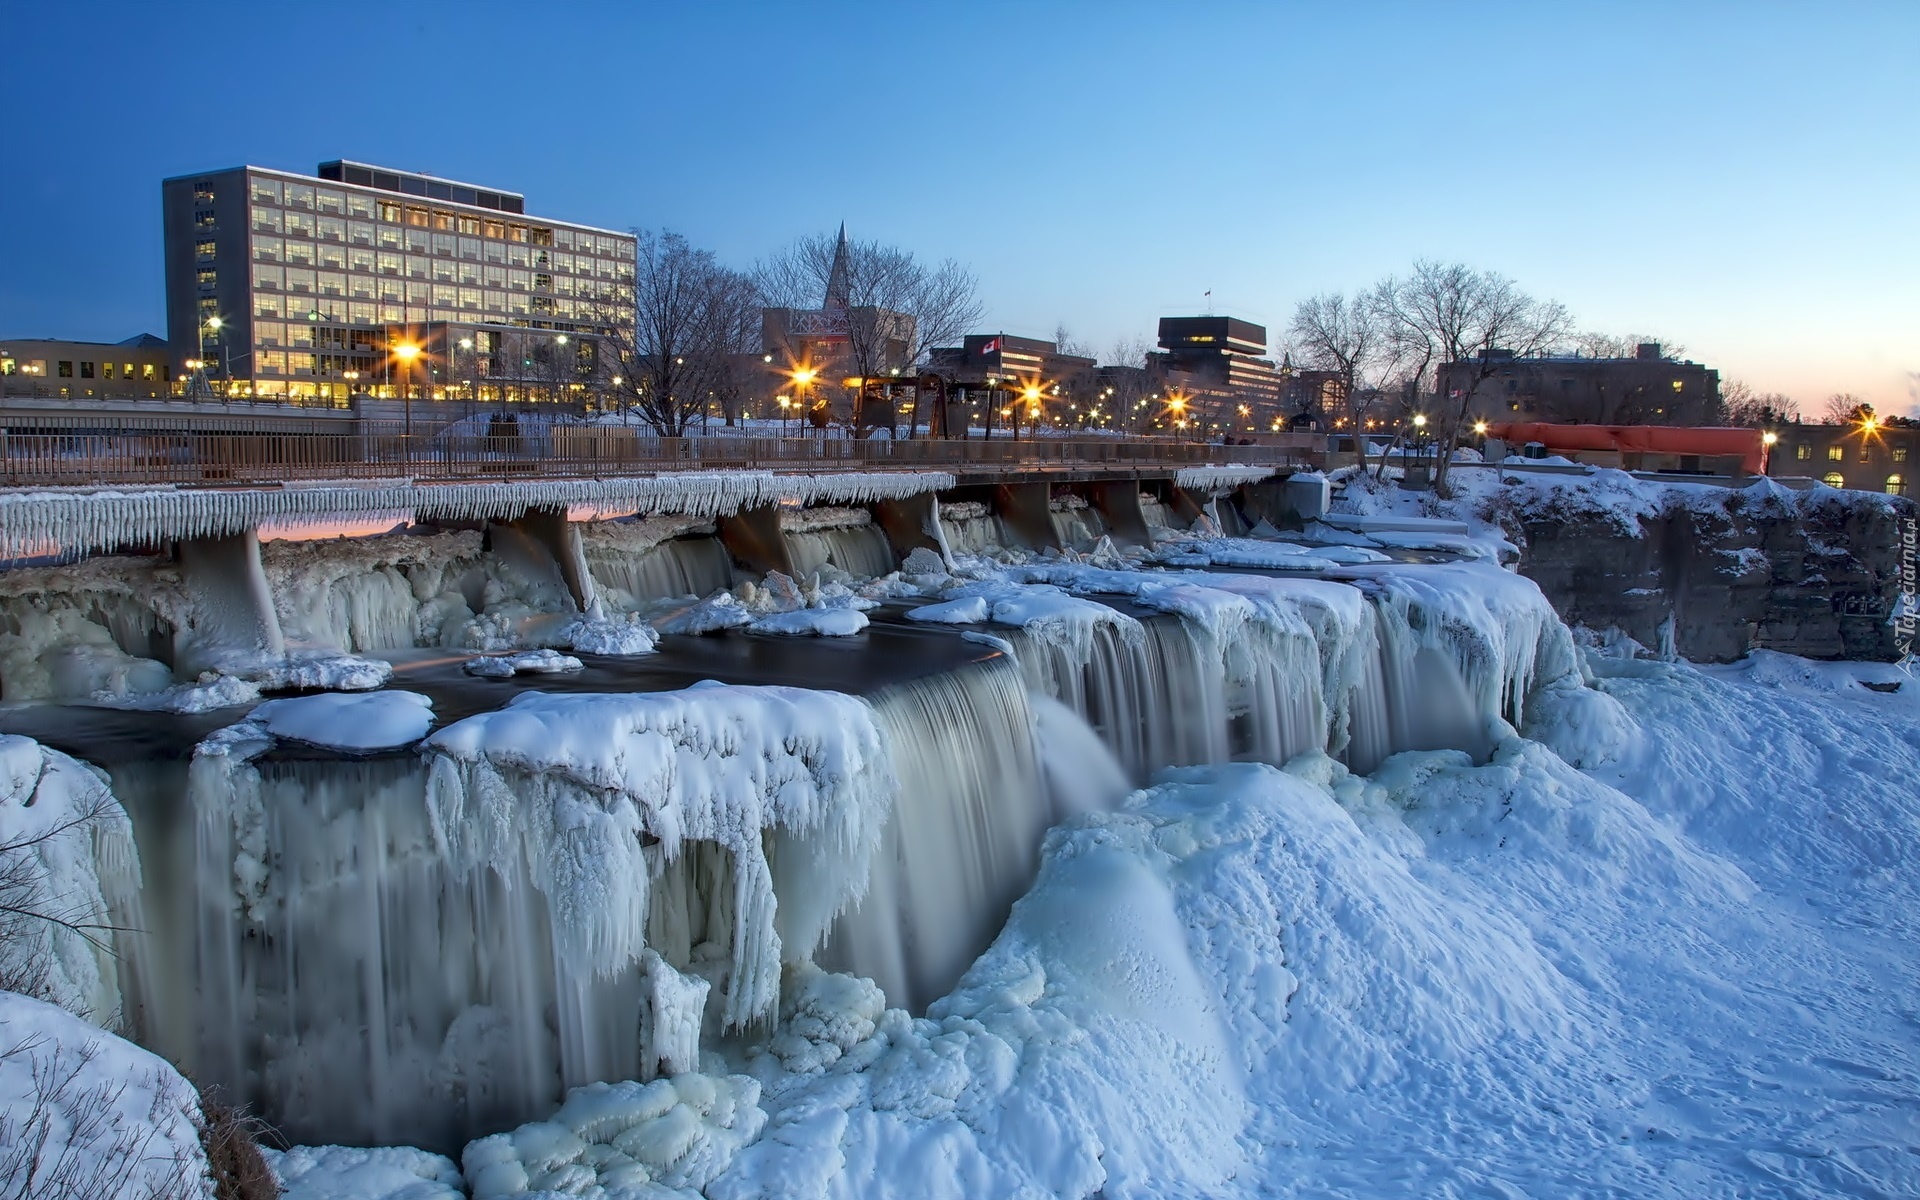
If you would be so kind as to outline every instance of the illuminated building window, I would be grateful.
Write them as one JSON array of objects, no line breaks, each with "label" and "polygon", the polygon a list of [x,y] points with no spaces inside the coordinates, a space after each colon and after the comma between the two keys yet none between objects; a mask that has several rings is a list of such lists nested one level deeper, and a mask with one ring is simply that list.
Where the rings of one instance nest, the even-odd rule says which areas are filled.
[{"label": "illuminated building window", "polygon": [[1839,444],[1829,445],[1827,452],[1827,460],[1836,462],[1844,460],[1845,453],[1844,446]]},{"label": "illuminated building window", "polygon": [[1837,472],[1832,472],[1824,476],[1823,481],[1829,486],[1837,489],[1845,487],[1845,480],[1843,475]]},{"label": "illuminated building window", "polygon": [[1895,473],[1887,477],[1884,490],[1887,494],[1899,495],[1904,492],[1904,480],[1901,474]]}]

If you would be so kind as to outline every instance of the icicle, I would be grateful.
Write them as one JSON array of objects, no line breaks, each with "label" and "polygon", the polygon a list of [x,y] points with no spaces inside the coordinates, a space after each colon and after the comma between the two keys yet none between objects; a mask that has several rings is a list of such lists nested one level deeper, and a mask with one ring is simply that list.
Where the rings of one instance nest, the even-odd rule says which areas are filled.
[{"label": "icicle", "polygon": [[277,488],[203,490],[163,487],[136,491],[52,488],[0,493],[0,558],[49,553],[49,548],[81,550],[228,535],[278,520],[340,518],[405,510],[424,520],[506,521],[532,510],[588,506],[646,514],[675,513],[710,517],[773,504],[861,504],[952,488],[956,480],[950,473],[893,471],[795,475],[760,472],[690,472],[627,478],[428,484],[405,481],[365,484],[289,485]]}]

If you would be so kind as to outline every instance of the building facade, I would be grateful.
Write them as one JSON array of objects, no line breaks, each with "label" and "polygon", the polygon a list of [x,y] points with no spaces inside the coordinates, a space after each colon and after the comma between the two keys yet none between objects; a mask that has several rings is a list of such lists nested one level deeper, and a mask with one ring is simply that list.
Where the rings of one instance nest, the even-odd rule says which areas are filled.
[{"label": "building facade", "polygon": [[120,342],[107,343],[38,339],[0,340],[0,395],[53,399],[166,398],[174,388],[175,376],[167,342],[143,333]]},{"label": "building facade", "polygon": [[1914,471],[1920,463],[1920,426],[1882,424],[1813,425],[1793,423],[1772,428],[1776,440],[1768,455],[1767,474],[1775,476],[1799,476],[1822,480],[1829,486],[1907,496],[1920,495],[1914,487]]},{"label": "building facade", "polygon": [[1149,369],[1160,375],[1164,386],[1172,396],[1170,415],[1177,430],[1210,436],[1232,437],[1284,427],[1287,416],[1282,410],[1283,375],[1274,362],[1266,358],[1267,330],[1262,326],[1229,316],[1163,317],[1158,326],[1160,352],[1149,357]]},{"label": "building facade", "polygon": [[1667,357],[1658,343],[1643,343],[1631,358],[1596,358],[1576,355],[1518,356],[1495,348],[1482,358],[1443,364],[1440,370],[1440,394],[1451,397],[1471,396],[1473,413],[1488,420],[1524,422],[1714,426],[1724,419],[1717,371],[1700,364]]},{"label": "building facade", "polygon": [[172,371],[184,379],[188,360],[200,361],[214,390],[228,394],[342,402],[352,393],[493,399],[564,398],[583,389],[596,366],[596,338],[631,322],[636,240],[629,234],[527,215],[522,195],[341,160],[322,164],[313,175],[247,166],[166,179],[162,184],[167,308]]},{"label": "building facade", "polygon": [[964,336],[961,346],[936,348],[928,352],[928,369],[946,379],[956,408],[969,422],[988,427],[1027,425],[1037,421],[1058,425],[1082,425],[1095,422],[1085,414],[1096,411],[1102,383],[1094,358],[1061,353],[1055,341],[995,333]]}]

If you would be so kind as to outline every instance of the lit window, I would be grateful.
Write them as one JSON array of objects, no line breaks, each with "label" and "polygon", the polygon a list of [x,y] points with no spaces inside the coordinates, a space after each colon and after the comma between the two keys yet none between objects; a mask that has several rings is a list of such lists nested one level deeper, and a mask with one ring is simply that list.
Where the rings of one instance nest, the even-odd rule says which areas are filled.
[{"label": "lit window", "polygon": [[1797,460],[1807,460],[1811,458],[1811,448],[1809,445],[1801,444],[1795,447],[1795,456]]},{"label": "lit window", "polygon": [[1892,449],[1892,461],[1899,463],[1907,462],[1908,448],[1904,446],[1897,446]]},{"label": "lit window", "polygon": [[194,217],[194,224],[197,229],[212,229],[215,225],[215,213],[212,209],[195,210]]},{"label": "lit window", "polygon": [[196,241],[195,252],[197,258],[207,259],[216,257],[216,243],[210,240]]},{"label": "lit window", "polygon": [[430,216],[429,209],[410,207],[406,211],[407,225],[424,228],[430,224]]},{"label": "lit window", "polygon": [[1901,474],[1896,473],[1888,476],[1885,485],[1885,493],[1897,495],[1904,493],[1904,480]]},{"label": "lit window", "polygon": [[204,268],[197,271],[196,279],[199,286],[206,287],[217,286],[217,273],[215,269],[209,268]]},{"label": "lit window", "polygon": [[400,223],[402,215],[402,206],[396,203],[381,201],[378,205],[378,217],[381,221],[394,224]]},{"label": "lit window", "polygon": [[279,204],[281,196],[280,185],[278,181],[274,180],[255,178],[252,183],[252,199],[257,202]]},{"label": "lit window", "polygon": [[211,205],[216,201],[212,181],[200,181],[195,184],[194,200],[197,205]]},{"label": "lit window", "polygon": [[1837,472],[1832,472],[1824,476],[1823,481],[1826,485],[1837,489],[1845,487],[1845,480],[1843,475]]},{"label": "lit window", "polygon": [[1683,391],[1684,387],[1684,381],[1676,379],[1671,382],[1672,390],[1677,393]]},{"label": "lit window", "polygon": [[1828,447],[1827,452],[1827,460],[1836,462],[1844,461],[1845,453],[1844,445],[1834,444]]}]

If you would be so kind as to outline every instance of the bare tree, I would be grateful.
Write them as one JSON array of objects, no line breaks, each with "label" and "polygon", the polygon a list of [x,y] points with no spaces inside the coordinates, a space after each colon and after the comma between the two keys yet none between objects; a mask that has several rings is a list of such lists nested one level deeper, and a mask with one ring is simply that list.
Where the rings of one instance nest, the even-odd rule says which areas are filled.
[{"label": "bare tree", "polygon": [[1376,296],[1364,292],[1351,297],[1338,293],[1326,293],[1301,300],[1289,325],[1293,353],[1311,369],[1337,374],[1335,404],[1351,425],[1355,438],[1358,464],[1364,469],[1366,464],[1365,413],[1372,399],[1365,374],[1383,365],[1387,359],[1387,326]]},{"label": "bare tree", "polygon": [[[930,348],[955,343],[983,317],[976,277],[956,260],[948,259],[929,267],[907,250],[870,241],[852,240],[845,242],[845,289],[848,359],[852,373],[863,379],[886,377],[891,369],[916,367]],[[838,235],[823,234],[802,239],[754,268],[752,278],[769,306],[802,309],[819,309],[827,295],[840,242]]]},{"label": "bare tree", "polygon": [[598,315],[598,323],[614,331],[604,341],[600,368],[613,394],[662,436],[684,437],[693,419],[725,392],[730,396],[739,385],[731,376],[738,368],[737,356],[753,347],[743,339],[756,325],[760,295],[749,278],[720,264],[710,251],[694,248],[681,234],[638,232],[632,314],[609,307]]},{"label": "bare tree", "polygon": [[1684,346],[1664,339],[1656,334],[1630,334],[1618,336],[1595,332],[1584,332],[1570,335],[1570,347],[1579,354],[1592,358],[1632,358],[1637,356],[1639,345],[1652,344],[1660,346],[1663,357],[1677,358],[1686,351]]},{"label": "bare tree", "polygon": [[1436,397],[1429,428],[1440,449],[1434,484],[1437,492],[1445,496],[1452,449],[1465,424],[1479,390],[1505,363],[1490,352],[1500,349],[1520,358],[1543,353],[1565,340],[1571,323],[1564,305],[1531,297],[1505,276],[1464,266],[1421,259],[1407,277],[1385,281],[1374,292],[1388,329],[1388,339],[1399,367],[1414,367],[1413,379],[1423,378],[1429,366],[1454,368],[1449,395]]},{"label": "bare tree", "polygon": [[1857,424],[1864,418],[1874,416],[1874,409],[1852,393],[1834,393],[1823,402],[1821,424]]},{"label": "bare tree", "polygon": [[1729,380],[1721,388],[1722,419],[1728,425],[1742,427],[1764,427],[1799,421],[1800,414],[1797,402],[1785,395],[1778,393],[1759,393],[1743,381]]},{"label": "bare tree", "polygon": [[1060,321],[1056,328],[1053,339],[1058,353],[1065,356],[1096,358],[1097,354],[1090,346],[1074,339],[1065,323]]}]

